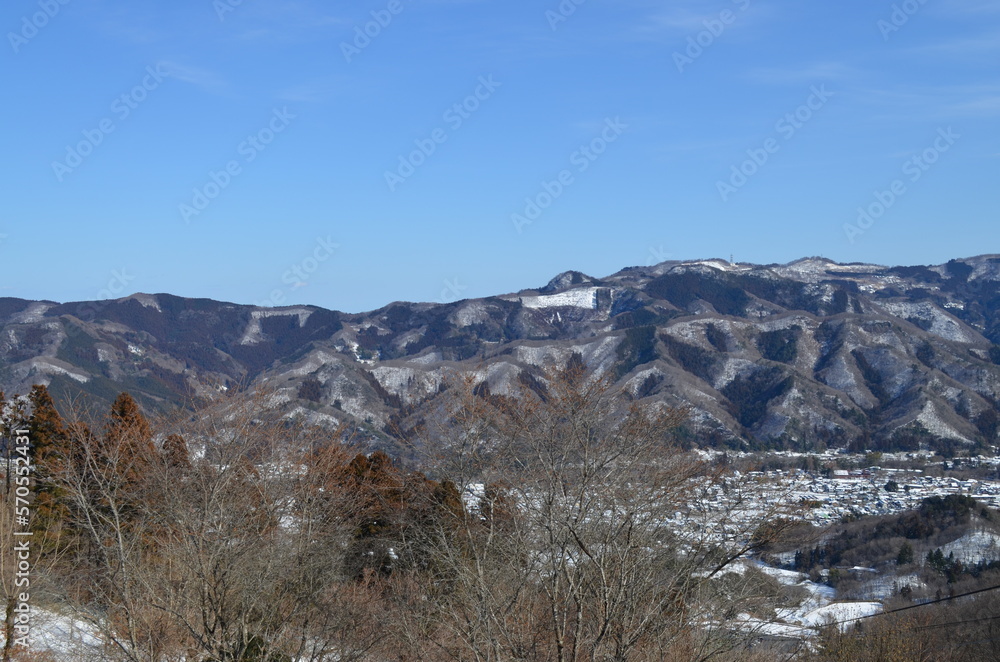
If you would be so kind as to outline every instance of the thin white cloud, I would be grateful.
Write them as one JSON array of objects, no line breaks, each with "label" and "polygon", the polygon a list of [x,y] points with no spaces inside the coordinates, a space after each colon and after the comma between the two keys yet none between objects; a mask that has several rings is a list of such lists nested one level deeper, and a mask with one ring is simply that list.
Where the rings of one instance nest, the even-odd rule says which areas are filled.
[{"label": "thin white cloud", "polygon": [[967,85],[924,87],[898,87],[890,89],[871,89],[860,91],[855,96],[866,100],[869,104],[882,107],[885,112],[871,118],[891,121],[908,120],[922,121],[927,120],[945,121],[968,117],[994,117],[1000,115],[1000,84],[975,84]]},{"label": "thin white cloud", "polygon": [[713,3],[708,6],[703,2],[673,3],[669,9],[644,15],[641,24],[635,26],[633,31],[635,35],[645,38],[676,38],[694,34],[706,30],[713,24],[717,30],[722,12],[728,12],[732,15],[728,23],[723,24],[723,31],[717,38],[725,38],[725,33],[742,29],[771,17],[773,13],[770,5],[760,2],[748,0],[740,0],[739,2],[723,3]]},{"label": "thin white cloud", "polygon": [[335,96],[342,86],[331,80],[316,80],[292,85],[277,92],[276,96],[278,100],[286,102],[303,103],[311,103],[327,101]]},{"label": "thin white cloud", "polygon": [[718,17],[717,13],[715,14],[693,11],[681,8],[676,8],[665,13],[648,17],[647,22],[637,28],[638,32],[661,32],[665,31],[683,33],[688,33],[705,29],[705,22]]},{"label": "thin white cloud", "polygon": [[973,15],[1000,14],[1000,4],[993,0],[939,0],[928,7],[929,11],[943,16],[954,17],[957,15]]},{"label": "thin white cloud", "polygon": [[985,96],[960,103],[952,105],[949,109],[956,114],[963,115],[1000,116],[1000,95]]},{"label": "thin white cloud", "polygon": [[227,86],[226,82],[219,76],[213,72],[203,68],[185,65],[170,61],[161,61],[157,65],[161,70],[165,71],[167,76],[177,80],[197,86],[209,91],[218,92]]},{"label": "thin white cloud", "polygon": [[906,53],[937,56],[944,55],[956,57],[980,57],[1000,50],[1000,29],[991,33],[969,37],[933,43],[914,48],[906,49]]},{"label": "thin white cloud", "polygon": [[770,84],[795,84],[823,80],[854,78],[863,73],[848,65],[837,62],[821,62],[817,63],[777,68],[759,68],[751,69],[748,73],[748,78],[754,82]]}]

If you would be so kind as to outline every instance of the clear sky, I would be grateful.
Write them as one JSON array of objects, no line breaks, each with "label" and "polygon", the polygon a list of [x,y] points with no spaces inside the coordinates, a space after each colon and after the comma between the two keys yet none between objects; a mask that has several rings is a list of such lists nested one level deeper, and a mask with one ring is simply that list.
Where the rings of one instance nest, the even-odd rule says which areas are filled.
[{"label": "clear sky", "polygon": [[736,256],[736,260],[771,264],[808,256],[889,264],[927,264],[1000,250],[1000,4],[994,0],[841,0],[830,2],[743,0],[383,0],[344,2],[312,0],[9,0],[0,7],[3,93],[0,228],[0,295],[61,301],[107,298],[142,290],[249,303],[309,303],[351,312],[378,308],[393,300],[446,301],[540,286],[557,273],[572,268],[597,276],[661,260]]}]

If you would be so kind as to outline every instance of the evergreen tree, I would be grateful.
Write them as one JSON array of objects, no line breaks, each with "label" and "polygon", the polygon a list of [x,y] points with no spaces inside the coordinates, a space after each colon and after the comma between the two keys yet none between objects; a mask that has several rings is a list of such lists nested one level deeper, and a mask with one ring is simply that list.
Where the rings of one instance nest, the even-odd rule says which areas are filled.
[{"label": "evergreen tree", "polygon": [[115,400],[109,413],[102,451],[104,456],[102,460],[111,464],[114,472],[127,490],[132,490],[138,487],[156,454],[152,441],[152,429],[133,398],[128,393],[122,392]]},{"label": "evergreen tree", "polygon": [[27,425],[32,463],[35,477],[35,499],[33,505],[32,529],[37,532],[56,534],[66,521],[68,514],[65,492],[60,486],[59,479],[68,458],[70,433],[56,409],[52,398],[44,385],[34,385],[30,391],[29,398],[31,413]]},{"label": "evergreen tree", "polygon": [[126,392],[121,392],[113,403],[109,415],[107,435],[116,441],[130,437],[129,442],[136,446],[150,444],[147,448],[151,450],[152,429],[134,399]]},{"label": "evergreen tree", "polygon": [[189,451],[186,442],[182,436],[177,434],[170,434],[164,441],[162,451],[162,456],[168,467],[180,471],[185,472],[191,469],[191,465]]},{"label": "evergreen tree", "polygon": [[29,436],[31,440],[31,458],[38,475],[56,467],[58,458],[64,453],[67,439],[67,429],[56,409],[52,398],[44,385],[34,385],[30,391],[29,400],[32,412],[28,424]]},{"label": "evergreen tree", "polygon": [[906,565],[912,563],[914,560],[914,551],[912,546],[908,542],[904,542],[901,546],[896,559],[897,565]]},{"label": "evergreen tree", "polygon": [[403,478],[386,453],[378,451],[369,456],[360,453],[342,470],[340,480],[342,488],[357,495],[356,508],[353,515],[355,529],[353,542],[347,560],[349,573],[357,577],[365,576],[365,570],[373,570],[387,576],[392,570],[394,553],[392,549],[400,523],[399,516],[404,501]]},{"label": "evergreen tree", "polygon": [[14,463],[16,440],[16,430],[24,426],[24,417],[23,404],[16,398],[7,402],[4,392],[0,390],[0,436],[4,441],[6,460],[6,493],[10,494],[13,487]]}]

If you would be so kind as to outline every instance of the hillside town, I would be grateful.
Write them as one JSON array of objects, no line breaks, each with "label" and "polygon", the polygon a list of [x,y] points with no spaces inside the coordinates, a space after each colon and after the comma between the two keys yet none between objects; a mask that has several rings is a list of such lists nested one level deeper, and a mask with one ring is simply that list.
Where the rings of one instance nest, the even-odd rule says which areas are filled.
[{"label": "hillside town", "polygon": [[[864,464],[865,456],[851,456],[836,450],[821,454],[778,452],[768,454],[773,457],[794,460],[812,456],[823,469],[817,470],[793,468],[744,472],[734,471],[734,478],[760,485],[763,499],[779,499],[789,507],[789,512],[816,526],[824,526],[844,519],[894,514],[918,508],[924,499],[936,496],[965,495],[990,508],[1000,508],[1000,479],[996,470],[1000,467],[1000,458],[982,456],[926,464],[924,468],[894,468],[876,465],[851,469],[833,469],[834,465]],[[887,454],[881,459],[898,463],[916,460],[921,455],[912,453]],[[994,477],[968,478],[953,475],[959,467],[965,472],[978,468],[980,474]]]}]

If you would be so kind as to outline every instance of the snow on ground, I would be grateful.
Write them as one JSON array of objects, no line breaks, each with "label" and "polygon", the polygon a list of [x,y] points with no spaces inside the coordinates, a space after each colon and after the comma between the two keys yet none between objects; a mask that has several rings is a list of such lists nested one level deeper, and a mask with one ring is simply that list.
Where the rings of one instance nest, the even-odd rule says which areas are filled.
[{"label": "snow on ground", "polygon": [[801,622],[804,626],[819,627],[831,623],[838,623],[842,631],[851,625],[853,620],[874,615],[882,611],[882,605],[877,602],[838,602],[814,609],[803,616]]},{"label": "snow on ground", "polygon": [[908,586],[915,590],[928,588],[926,583],[922,581],[916,573],[913,573],[901,576],[888,576],[878,577],[865,583],[858,596],[871,600],[884,600],[898,593],[900,588]]},{"label": "snow on ground", "polygon": [[799,639],[811,636],[815,632],[805,626],[769,621],[764,621],[743,612],[734,620],[733,625],[740,630],[751,631],[759,636],[769,636],[793,639]]},{"label": "snow on ground", "polygon": [[797,585],[808,579],[805,573],[773,567],[758,563],[757,568],[766,574],[774,578],[784,585]]},{"label": "snow on ground", "polygon": [[757,563],[756,567],[785,585],[803,588],[809,592],[809,597],[796,607],[777,610],[778,619],[784,623],[769,624],[780,630],[787,629],[797,634],[786,634],[782,636],[800,636],[814,631],[801,628],[816,628],[830,622],[840,623],[841,630],[847,628],[852,620],[877,613],[882,610],[882,604],[873,601],[855,602],[834,602],[836,591],[828,586],[809,581],[804,573],[772,567]]},{"label": "snow on ground", "polygon": [[974,531],[948,544],[941,548],[945,557],[954,552],[955,558],[965,564],[973,564],[1000,560],[1000,537],[995,533],[983,531]]},{"label": "snow on ground", "polygon": [[818,628],[830,623],[837,623],[841,630],[848,628],[853,620],[881,612],[882,604],[873,601],[855,602],[835,602],[835,590],[828,586],[809,581],[804,573],[771,567],[758,562],[745,561],[744,567],[751,565],[785,585],[805,589],[809,595],[796,607],[776,610],[776,620],[767,621],[742,613],[733,624],[740,629],[753,632],[757,634],[797,639],[807,639],[815,635]]},{"label": "snow on ground", "polygon": [[539,309],[559,306],[564,307],[575,307],[593,309],[597,308],[597,293],[599,288],[594,287],[579,288],[555,294],[547,295],[520,297],[521,304],[526,308]]},{"label": "snow on ground", "polygon": [[465,507],[469,512],[474,512],[479,506],[480,502],[485,495],[485,485],[482,483],[474,483],[468,485],[462,495],[462,500]]},{"label": "snow on ground", "polygon": [[[101,651],[103,647],[96,627],[84,621],[41,609],[32,609],[31,616],[29,642],[30,650],[37,652],[49,652],[55,655],[59,662],[81,662],[94,659]],[[0,634],[0,642],[4,638]]]}]

